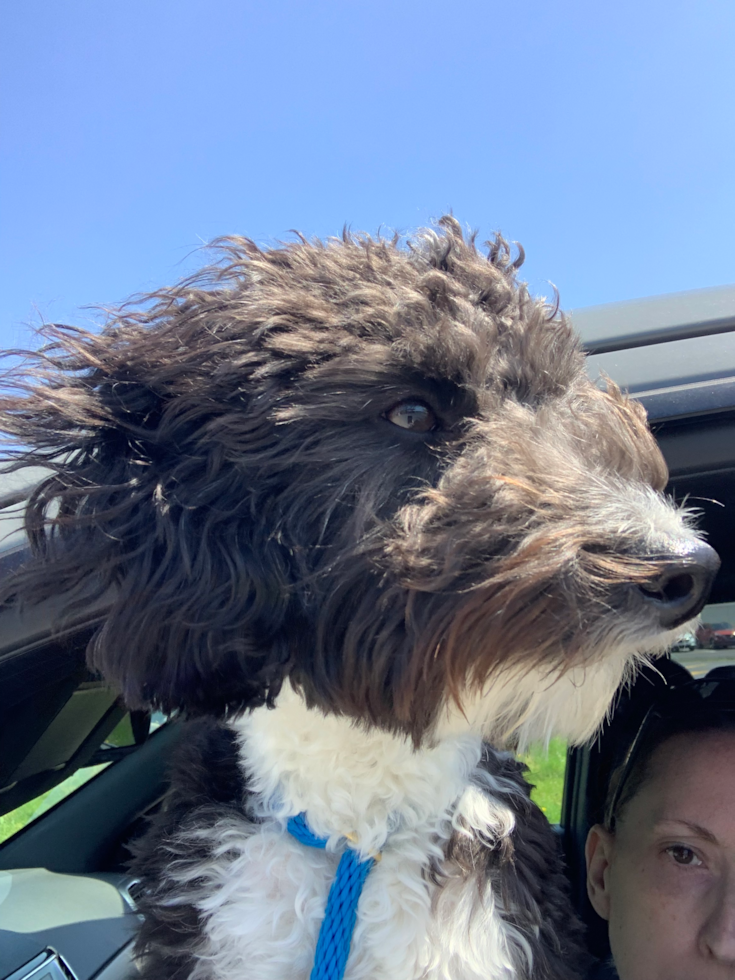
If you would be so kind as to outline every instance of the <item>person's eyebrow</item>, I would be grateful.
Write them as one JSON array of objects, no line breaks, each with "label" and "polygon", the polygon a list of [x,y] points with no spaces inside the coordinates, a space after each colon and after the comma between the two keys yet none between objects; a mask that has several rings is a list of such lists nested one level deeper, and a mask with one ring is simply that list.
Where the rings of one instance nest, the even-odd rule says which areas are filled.
[{"label": "person's eyebrow", "polygon": [[718,843],[716,836],[708,829],[694,822],[678,818],[665,818],[656,822],[655,828],[659,829],[665,825],[676,824],[682,825],[699,837],[711,843],[716,844]]}]

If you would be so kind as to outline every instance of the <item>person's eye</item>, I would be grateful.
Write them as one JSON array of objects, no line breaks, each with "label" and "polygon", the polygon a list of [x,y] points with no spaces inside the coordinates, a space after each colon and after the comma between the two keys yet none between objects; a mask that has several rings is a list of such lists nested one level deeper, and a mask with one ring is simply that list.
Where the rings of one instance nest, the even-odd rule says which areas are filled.
[{"label": "person's eye", "polygon": [[673,860],[680,866],[694,867],[703,865],[702,861],[692,849],[683,845],[673,845],[665,849],[666,853],[670,855]]},{"label": "person's eye", "polygon": [[399,403],[386,413],[385,418],[393,424],[411,431],[421,433],[430,432],[438,426],[438,420],[430,407],[421,401],[415,400],[406,400]]}]

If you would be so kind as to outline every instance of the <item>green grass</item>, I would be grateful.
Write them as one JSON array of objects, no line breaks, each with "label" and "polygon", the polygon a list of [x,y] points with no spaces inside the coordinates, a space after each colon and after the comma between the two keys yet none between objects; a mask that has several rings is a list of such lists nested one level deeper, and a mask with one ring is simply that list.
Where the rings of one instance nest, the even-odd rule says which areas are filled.
[{"label": "green grass", "polygon": [[531,770],[525,776],[535,787],[532,793],[532,798],[540,807],[551,824],[560,822],[561,806],[566,759],[567,743],[560,739],[552,739],[547,752],[542,746],[534,746],[520,758]]}]

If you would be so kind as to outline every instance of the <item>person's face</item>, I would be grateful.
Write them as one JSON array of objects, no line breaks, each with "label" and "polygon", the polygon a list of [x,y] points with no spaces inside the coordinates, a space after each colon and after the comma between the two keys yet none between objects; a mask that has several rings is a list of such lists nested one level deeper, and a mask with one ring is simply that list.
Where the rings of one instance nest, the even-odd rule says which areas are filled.
[{"label": "person's face", "polygon": [[591,830],[587,842],[588,890],[594,909],[609,922],[610,945],[621,980],[722,980],[735,978],[735,733],[709,733],[673,737],[655,751],[649,762],[650,778],[625,808],[614,836],[598,825]]}]

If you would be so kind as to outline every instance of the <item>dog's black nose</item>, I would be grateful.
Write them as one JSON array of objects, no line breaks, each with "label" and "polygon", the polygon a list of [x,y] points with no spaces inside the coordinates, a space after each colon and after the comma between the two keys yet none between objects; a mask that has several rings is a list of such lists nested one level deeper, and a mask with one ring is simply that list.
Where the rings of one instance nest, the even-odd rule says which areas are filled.
[{"label": "dog's black nose", "polygon": [[692,541],[676,548],[667,560],[660,574],[639,588],[647,604],[656,610],[660,625],[666,629],[673,629],[697,615],[705,605],[720,564],[718,554],[704,541]]}]

